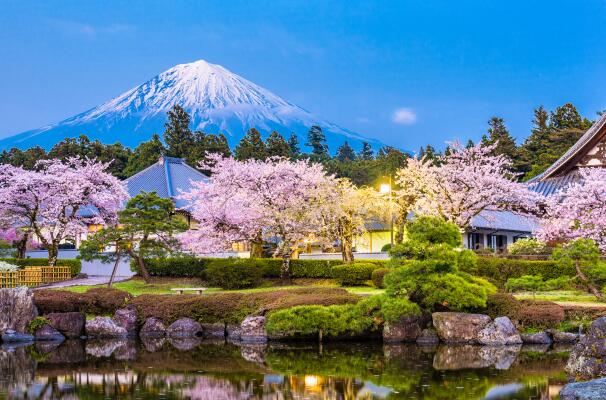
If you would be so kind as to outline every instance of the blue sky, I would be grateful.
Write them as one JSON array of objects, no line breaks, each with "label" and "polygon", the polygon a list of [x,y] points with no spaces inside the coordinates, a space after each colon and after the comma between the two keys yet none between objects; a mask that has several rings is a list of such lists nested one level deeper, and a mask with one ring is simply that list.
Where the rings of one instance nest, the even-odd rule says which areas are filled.
[{"label": "blue sky", "polygon": [[606,53],[603,43],[606,36],[606,1],[589,0],[577,1],[419,1],[142,1],[1,1],[0,23],[0,137],[56,122],[107,100],[176,64],[202,59],[220,64],[281,96],[344,127],[412,151],[427,142],[441,148],[444,142],[458,138],[478,140],[486,130],[486,121],[493,115],[501,116],[520,143],[529,133],[533,108],[542,104],[549,109],[566,102],[573,102],[586,117],[595,118],[595,111],[606,108]]}]

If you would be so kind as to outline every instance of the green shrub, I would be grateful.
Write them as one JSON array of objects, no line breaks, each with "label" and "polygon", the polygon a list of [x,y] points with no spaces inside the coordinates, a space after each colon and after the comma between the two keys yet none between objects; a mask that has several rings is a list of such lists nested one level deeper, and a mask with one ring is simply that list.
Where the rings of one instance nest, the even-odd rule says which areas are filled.
[{"label": "green shrub", "polygon": [[541,290],[544,286],[544,282],[542,277],[538,275],[525,275],[518,278],[510,278],[506,281],[505,287],[508,292],[513,292],[523,290],[534,292]]},{"label": "green shrub", "polygon": [[348,328],[343,317],[346,314],[350,313],[355,306],[349,305],[341,306],[300,306],[274,312],[269,314],[266,325],[267,331],[270,335],[279,335],[289,337],[314,337],[319,335],[326,336],[337,336],[345,332]]},{"label": "green shrub", "polygon": [[396,322],[405,317],[416,315],[420,315],[421,311],[419,306],[405,298],[381,296],[382,299],[380,313],[384,320],[388,322]]},{"label": "green shrub", "polygon": [[510,278],[518,278],[525,275],[539,275],[548,280],[565,276],[570,278],[575,276],[576,272],[573,265],[559,265],[555,261],[549,260],[524,260],[489,257],[478,257],[475,267],[467,265],[460,265],[461,270],[488,279],[499,287],[504,288],[506,281]]},{"label": "green shrub", "polygon": [[460,229],[455,224],[446,222],[441,217],[427,216],[419,216],[407,223],[406,229],[408,241],[423,242],[427,242],[431,244],[445,244],[451,247],[457,247],[461,246],[462,240]]},{"label": "green shrub", "polygon": [[380,288],[384,288],[384,278],[388,273],[392,271],[392,269],[388,268],[378,268],[373,270],[371,275],[371,279],[375,287]]},{"label": "green shrub", "polygon": [[[205,270],[208,264],[209,264],[216,259],[210,258],[200,258],[189,256],[185,256],[181,257],[157,258],[145,260],[146,266],[150,275],[161,277],[193,277],[204,278]],[[136,264],[133,259],[131,262],[131,269],[138,273]]]},{"label": "green shrub", "polygon": [[519,321],[519,315],[521,308],[521,303],[512,295],[508,293],[496,293],[488,296],[487,301],[486,313],[492,318],[503,316],[508,316],[516,325]]},{"label": "green shrub", "polygon": [[33,334],[39,329],[50,323],[50,322],[47,318],[39,316],[37,316],[28,323],[27,328],[28,333]]},{"label": "green shrub", "polygon": [[381,249],[381,252],[387,252],[392,248],[392,244],[390,243],[386,243],[388,244],[383,245]]},{"label": "green shrub", "polygon": [[507,250],[510,254],[515,255],[546,255],[550,254],[550,250],[545,243],[538,240],[534,238],[524,238],[520,239],[508,246]]},{"label": "green shrub", "polygon": [[355,263],[351,264],[344,264],[336,266],[332,268],[333,277],[342,285],[347,286],[359,286],[364,284],[371,279],[372,272],[377,269],[375,264],[365,263]]},{"label": "green shrub", "polygon": [[[3,261],[23,267],[32,266],[48,266],[48,258],[27,258],[23,259],[11,258],[1,258],[0,261]],[[70,271],[72,276],[80,274],[82,266],[81,260],[77,259],[58,259],[56,263],[57,266],[63,266],[70,267]]]},{"label": "green shrub", "polygon": [[206,267],[206,279],[210,285],[229,290],[238,289],[257,287],[261,282],[264,270],[264,266],[255,260],[229,258],[227,259],[215,260]]}]

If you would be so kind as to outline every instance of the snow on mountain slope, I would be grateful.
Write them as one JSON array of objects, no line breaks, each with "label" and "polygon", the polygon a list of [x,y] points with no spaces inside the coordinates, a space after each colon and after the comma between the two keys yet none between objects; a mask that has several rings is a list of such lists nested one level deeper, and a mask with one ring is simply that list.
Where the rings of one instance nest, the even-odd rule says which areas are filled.
[{"label": "snow on mountain slope", "polygon": [[349,131],[319,117],[220,66],[201,60],[191,63],[177,65],[142,84],[101,105],[58,123],[5,138],[0,141],[0,150],[12,147],[26,148],[36,145],[48,148],[66,137],[76,137],[83,134],[106,143],[120,142],[132,148],[155,133],[161,133],[166,119],[166,113],[177,103],[189,112],[192,118],[192,129],[212,133],[224,133],[233,147],[250,127],[257,127],[265,138],[272,130],[276,130],[286,137],[293,131],[297,134],[301,144],[305,144],[308,128],[313,125],[320,125],[325,131],[330,150],[334,152],[338,146],[346,140],[355,148],[359,148],[362,141],[369,141],[376,149],[380,143]]}]

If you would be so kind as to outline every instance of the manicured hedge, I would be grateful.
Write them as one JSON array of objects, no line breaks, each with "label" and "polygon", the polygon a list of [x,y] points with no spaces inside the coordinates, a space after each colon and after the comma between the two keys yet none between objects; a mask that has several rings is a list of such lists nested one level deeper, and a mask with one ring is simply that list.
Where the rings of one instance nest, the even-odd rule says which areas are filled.
[{"label": "manicured hedge", "polygon": [[206,278],[209,284],[214,287],[219,287],[228,290],[250,288],[258,286],[262,280],[264,269],[262,264],[256,260],[236,259],[224,259],[222,260],[215,260],[206,267]]},{"label": "manicured hedge", "polygon": [[48,289],[34,291],[34,301],[40,313],[45,314],[55,312],[82,312],[88,314],[98,315],[113,314],[116,310],[124,307],[134,297],[127,292],[112,288],[93,288],[84,293]]},{"label": "manicured hedge", "polygon": [[[27,258],[23,259],[11,258],[1,258],[0,260],[16,265],[23,267],[30,266],[48,266],[48,258]],[[70,267],[71,275],[74,276],[80,274],[82,266],[81,260],[77,259],[58,259],[56,263],[57,266],[66,266]]]},{"label": "manicured hedge", "polygon": [[576,275],[573,266],[563,267],[559,266],[555,261],[549,260],[528,260],[510,259],[491,257],[478,257],[476,266],[461,268],[466,272],[489,279],[492,282],[503,288],[506,282],[510,278],[517,278],[526,275],[541,275],[544,280],[552,279],[564,276],[568,276],[572,277]]},{"label": "manicured hedge", "polygon": [[377,269],[375,264],[359,262],[361,263],[345,264],[332,267],[333,276],[342,286],[359,286],[364,284],[371,279],[372,272]]},{"label": "manicured hedge", "polygon": [[[170,257],[172,258],[154,259],[147,259],[146,263],[148,270],[152,276],[176,277],[197,277],[206,279],[205,271],[208,265],[214,261],[220,260],[224,263],[226,259],[210,258],[182,257]],[[296,259],[290,261],[290,276],[293,278],[310,278],[329,279],[334,277],[332,269],[335,266],[344,264],[341,260],[322,260]],[[281,271],[282,259],[254,259],[254,265],[260,265],[263,270],[263,276],[267,278],[277,278],[281,276]],[[378,268],[383,268],[386,264],[387,260],[356,260],[355,263],[369,263],[374,265]],[[131,267],[133,271],[137,271],[136,265],[131,261]]]}]

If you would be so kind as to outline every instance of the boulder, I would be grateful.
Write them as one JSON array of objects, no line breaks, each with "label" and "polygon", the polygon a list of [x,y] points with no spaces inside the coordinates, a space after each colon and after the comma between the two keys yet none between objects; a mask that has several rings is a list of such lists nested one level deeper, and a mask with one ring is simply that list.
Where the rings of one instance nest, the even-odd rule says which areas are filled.
[{"label": "boulder", "polygon": [[0,289],[0,333],[4,333],[8,330],[13,330],[17,332],[26,332],[29,322],[35,318],[38,314],[34,302],[33,292],[27,288],[22,287],[11,289]]},{"label": "boulder", "polygon": [[587,380],[606,376],[606,317],[601,317],[593,321],[586,335],[574,347],[571,353],[565,369],[568,374],[580,380]]},{"label": "boulder", "polygon": [[559,394],[560,400],[589,400],[606,399],[606,377],[585,382],[581,382],[569,383],[562,388]]},{"label": "boulder", "polygon": [[477,340],[479,344],[495,346],[506,345],[521,344],[523,343],[519,333],[508,317],[498,317],[484,327],[478,334]]},{"label": "boulder", "polygon": [[242,321],[240,328],[241,341],[245,343],[263,343],[267,342],[267,335],[265,327],[266,322],[266,318],[262,316],[248,316]]},{"label": "boulder", "polygon": [[57,330],[50,325],[46,323],[45,325],[36,330],[34,333],[35,340],[40,341],[62,341],[66,338]]},{"label": "boulder", "polygon": [[93,338],[123,338],[129,335],[127,331],[124,327],[118,325],[112,318],[108,317],[96,317],[91,320],[86,321],[85,327],[85,331],[87,336]]},{"label": "boulder", "polygon": [[143,336],[142,338],[141,336],[141,341],[144,347],[147,352],[152,353],[156,352],[162,349],[163,348],[166,341],[166,338],[162,337],[151,337],[147,336],[147,337]]},{"label": "boulder", "polygon": [[543,332],[537,332],[539,333],[534,333],[520,334],[521,339],[524,344],[551,344],[552,341],[550,337],[547,333]]},{"label": "boulder", "polygon": [[169,343],[176,349],[180,351],[190,351],[199,346],[202,342],[201,338],[193,336],[195,337],[172,337],[168,339]]},{"label": "boulder", "polygon": [[139,334],[141,338],[162,338],[166,336],[166,327],[163,322],[163,321],[159,319],[154,317],[149,317],[145,322],[140,330]]},{"label": "boulder", "polygon": [[135,336],[137,329],[137,313],[135,307],[129,307],[125,308],[116,310],[113,318],[116,323],[117,324],[122,327],[125,328],[129,336]]},{"label": "boulder", "polygon": [[478,333],[491,322],[490,316],[480,314],[474,314],[455,312],[437,312],[432,314],[433,326],[435,327],[438,337],[443,341],[449,343],[477,343],[478,337]]},{"label": "boulder", "polygon": [[575,333],[565,332],[553,330],[548,332],[550,333],[554,343],[574,343],[578,341],[579,339],[579,335]]},{"label": "boulder", "polygon": [[[86,354],[84,345],[84,341],[76,339],[71,339],[63,342],[53,351],[49,353],[47,357],[45,357],[45,363],[52,364],[68,364],[85,362],[86,358]],[[46,343],[44,342],[40,342],[35,344],[37,346],[41,343]],[[53,342],[45,342],[49,344]]]},{"label": "boulder", "polygon": [[434,357],[433,367],[437,370],[483,369],[492,366],[497,369],[504,370],[509,369],[515,360],[521,348],[521,345],[501,346],[481,346],[465,344],[466,345],[440,345]]},{"label": "boulder", "polygon": [[74,338],[78,338],[84,335],[84,331],[86,319],[84,314],[79,312],[68,312],[64,313],[51,313],[44,316],[52,327],[57,330],[67,338],[73,339]]},{"label": "boulder", "polygon": [[420,333],[420,334],[416,340],[416,343],[420,345],[435,345],[439,343],[439,338],[435,329],[427,328]]},{"label": "boulder", "polygon": [[33,335],[16,332],[14,329],[9,329],[4,332],[1,337],[3,343],[19,343],[32,342],[36,339]]},{"label": "boulder", "polygon": [[426,324],[426,319],[420,316],[411,316],[409,317],[405,317],[394,323],[386,322],[383,328],[383,342],[413,342],[417,340]]},{"label": "boulder", "polygon": [[240,326],[236,325],[227,325],[226,328],[227,339],[231,341],[240,341],[241,339],[241,330]]},{"label": "boulder", "polygon": [[172,338],[186,338],[197,337],[202,335],[202,328],[200,324],[194,320],[189,318],[181,318],[170,325],[167,330],[167,335]]},{"label": "boulder", "polygon": [[104,339],[102,340],[94,339],[86,341],[85,349],[87,354],[94,357],[99,358],[108,358],[119,348],[126,342],[125,338],[118,339],[114,338],[115,339]]},{"label": "boulder", "polygon": [[226,327],[224,323],[203,323],[201,325],[203,337],[208,338],[224,338],[226,334]]}]

